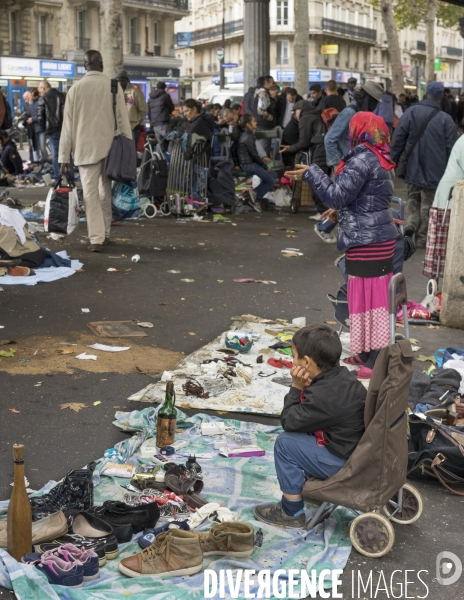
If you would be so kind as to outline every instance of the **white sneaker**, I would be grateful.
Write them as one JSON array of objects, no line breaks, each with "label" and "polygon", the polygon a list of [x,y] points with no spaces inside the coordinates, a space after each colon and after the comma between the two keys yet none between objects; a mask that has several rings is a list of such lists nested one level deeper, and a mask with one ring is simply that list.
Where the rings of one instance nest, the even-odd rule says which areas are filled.
[{"label": "white sneaker", "polygon": [[337,240],[334,234],[321,231],[317,228],[317,223],[314,227],[315,232],[320,238],[323,241],[328,244],[335,244]]},{"label": "white sneaker", "polygon": [[307,218],[310,220],[319,221],[322,219],[322,214],[318,213],[311,215]]}]

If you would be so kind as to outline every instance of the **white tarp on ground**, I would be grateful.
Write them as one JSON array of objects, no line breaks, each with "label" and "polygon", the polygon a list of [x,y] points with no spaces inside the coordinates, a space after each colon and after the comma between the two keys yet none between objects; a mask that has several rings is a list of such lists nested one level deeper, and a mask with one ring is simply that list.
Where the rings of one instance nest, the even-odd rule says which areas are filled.
[{"label": "white tarp on ground", "polygon": [[[71,267],[52,267],[41,269],[34,269],[35,275],[24,277],[21,276],[15,277],[7,275],[0,277],[0,283],[3,285],[24,285],[33,286],[38,283],[55,281],[73,275],[75,272],[83,267],[83,263],[77,260],[71,260]],[[61,257],[65,259],[69,258],[66,251],[56,253]]]},{"label": "white tarp on ground", "polygon": [[[201,368],[200,364],[218,355],[218,349],[224,347],[226,331],[212,341],[181,360],[172,372],[176,395],[176,405],[181,408],[189,408],[236,412],[243,412],[275,416],[279,416],[282,412],[284,398],[289,388],[274,381],[275,378],[289,377],[289,368],[275,368],[267,363],[268,358],[273,358],[293,361],[291,357],[268,348],[279,340],[264,330],[278,332],[297,329],[289,323],[273,322],[259,322],[247,321],[244,316],[244,321],[233,321],[238,330],[252,333],[258,336],[250,352],[236,356],[243,364],[252,369],[252,380],[249,385],[242,377],[232,377],[229,381],[221,377],[206,375]],[[166,383],[158,382],[147,386],[139,392],[130,396],[128,400],[158,403],[164,401]],[[218,385],[219,389],[214,389],[215,393],[211,393],[209,398],[204,399],[186,395],[182,387],[188,378],[196,379],[208,392],[208,387]],[[342,334],[343,358],[349,355],[349,334]],[[257,363],[257,357],[263,355],[263,363]]]}]

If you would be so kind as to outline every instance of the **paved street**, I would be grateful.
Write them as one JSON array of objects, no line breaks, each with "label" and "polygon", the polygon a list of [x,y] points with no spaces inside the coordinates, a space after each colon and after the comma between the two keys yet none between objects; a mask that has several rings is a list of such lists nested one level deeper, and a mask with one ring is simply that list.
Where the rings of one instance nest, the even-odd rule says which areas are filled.
[{"label": "paved street", "polygon": [[[233,215],[232,223],[177,222],[169,217],[115,225],[112,232],[114,243],[101,254],[89,253],[82,241],[87,241],[85,223],[64,242],[45,241],[54,252],[63,249],[84,263],[83,271],[68,279],[32,287],[6,287],[0,295],[1,338],[17,341],[15,358],[0,358],[1,395],[3,434],[0,443],[0,492],[3,499],[10,497],[13,469],[11,445],[15,442],[25,443],[26,472],[32,488],[37,489],[51,479],[59,479],[69,471],[103,455],[103,451],[127,436],[112,425],[114,411],[146,408],[146,404],[127,402],[127,397],[152,381],[150,376],[174,365],[181,356],[201,346],[229,327],[230,317],[247,313],[269,318],[306,317],[308,324],[334,319],[326,294],[337,290],[342,279],[333,262],[337,255],[336,247],[324,245],[315,235],[306,214],[277,213]],[[409,527],[396,526],[396,543],[391,553],[381,560],[368,560],[353,551],[344,576],[343,598],[352,598],[351,571],[359,569],[365,574],[373,569],[375,590],[379,571],[383,570],[387,582],[395,569],[429,570],[423,577],[430,589],[429,598],[443,600],[458,596],[433,582],[436,554],[444,549],[459,554],[463,544],[457,522],[464,500],[432,484],[420,486],[426,506],[421,521]],[[153,322],[147,337],[130,341],[131,353],[110,355],[104,363],[74,360],[73,355],[59,355],[59,350],[75,343],[81,352],[87,344],[105,341],[94,337],[86,326],[88,321],[134,319]],[[463,331],[417,327],[411,330],[420,343],[420,354],[429,355],[440,346],[462,346]],[[420,251],[405,266],[409,298],[421,302],[427,281],[421,274],[424,250]],[[415,573],[410,573],[409,597],[425,596],[425,590]],[[276,285],[233,283],[232,279],[248,277],[277,281]],[[77,414],[59,407],[65,402],[81,402],[90,406]],[[280,251],[288,247],[299,248],[305,256],[285,259]],[[142,259],[136,265],[129,259],[139,253]],[[254,418],[260,422],[276,422],[272,419]],[[119,273],[107,272],[110,267],[120,269]],[[388,597],[381,590],[376,598]],[[180,280],[185,278],[195,280],[189,284]],[[89,308],[90,314],[83,314],[81,308]],[[423,363],[416,363],[416,368],[423,369]],[[21,413],[9,412],[12,407]]]}]

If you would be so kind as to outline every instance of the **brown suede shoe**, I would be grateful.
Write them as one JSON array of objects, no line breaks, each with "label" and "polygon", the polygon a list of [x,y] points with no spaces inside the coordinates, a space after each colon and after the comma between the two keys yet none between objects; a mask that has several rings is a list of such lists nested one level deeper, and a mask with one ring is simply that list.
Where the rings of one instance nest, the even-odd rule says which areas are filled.
[{"label": "brown suede shoe", "polygon": [[103,244],[90,244],[88,248],[91,252],[101,252]]},{"label": "brown suede shoe", "polygon": [[109,237],[105,237],[105,239],[102,245],[105,246],[109,245],[110,243],[110,239]]},{"label": "brown suede shoe", "polygon": [[249,524],[238,522],[226,522],[213,526],[209,532],[204,533],[198,532],[197,534],[200,539],[201,547],[204,556],[215,555],[221,555],[235,557],[250,557],[253,551],[255,541],[253,528]]},{"label": "brown suede shoe", "polygon": [[201,571],[203,557],[199,538],[196,532],[172,529],[157,536],[150,546],[134,556],[123,559],[119,565],[119,570],[124,574],[130,577],[138,577],[146,575],[168,575],[172,576],[192,575]]},{"label": "brown suede shoe", "polygon": [[9,267],[7,271],[8,275],[13,276],[28,276],[33,275],[36,273],[34,271],[26,267],[18,266],[12,266],[14,267]]}]

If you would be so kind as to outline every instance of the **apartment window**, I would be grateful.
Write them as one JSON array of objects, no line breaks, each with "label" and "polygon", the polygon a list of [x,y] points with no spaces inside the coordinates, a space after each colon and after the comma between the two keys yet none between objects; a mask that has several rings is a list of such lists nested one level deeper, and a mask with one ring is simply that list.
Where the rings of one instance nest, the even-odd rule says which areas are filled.
[{"label": "apartment window", "polygon": [[368,27],[368,18],[367,14],[363,14],[363,27],[366,28]]},{"label": "apartment window", "polygon": [[359,11],[356,10],[354,13],[354,25],[357,26],[359,25]]},{"label": "apartment window", "polygon": [[284,0],[278,0],[277,3],[277,25],[288,25],[288,1]]},{"label": "apartment window", "polygon": [[129,40],[130,44],[134,44],[137,43],[137,18],[130,18],[129,21]]},{"label": "apartment window", "polygon": [[20,21],[19,18],[19,11],[13,11],[9,13],[9,38],[11,42],[16,42],[20,40],[19,25]]},{"label": "apartment window", "polygon": [[289,40],[276,40],[276,61],[277,65],[289,65]]},{"label": "apartment window", "polygon": [[334,7],[334,19],[338,21],[340,21],[341,8],[339,6],[335,6],[337,7]]},{"label": "apartment window", "polygon": [[86,15],[85,11],[81,10],[77,10],[79,11],[76,11],[76,33],[78,40],[81,40],[85,38],[86,31],[85,23],[86,19]]},{"label": "apartment window", "polygon": [[345,23],[350,23],[350,11],[351,10],[347,9],[345,11]]},{"label": "apartment window", "polygon": [[44,14],[40,15],[39,14],[38,24],[39,30],[39,34],[38,38],[40,44],[46,44],[48,40],[48,15],[42,15]]},{"label": "apartment window", "polygon": [[160,45],[159,28],[159,24],[156,20],[153,24],[153,33],[154,45]]}]

